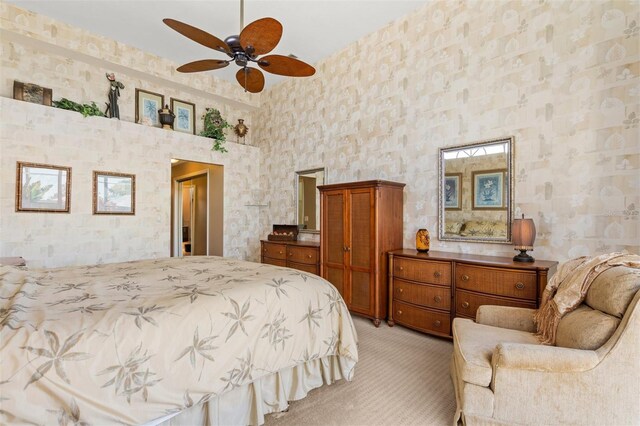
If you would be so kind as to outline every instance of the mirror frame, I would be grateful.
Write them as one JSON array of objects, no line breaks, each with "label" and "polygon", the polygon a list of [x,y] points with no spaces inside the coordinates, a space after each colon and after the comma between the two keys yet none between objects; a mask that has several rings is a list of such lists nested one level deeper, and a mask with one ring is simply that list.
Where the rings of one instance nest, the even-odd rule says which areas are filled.
[{"label": "mirror frame", "polygon": [[[438,237],[441,241],[464,242],[490,243],[503,244],[512,244],[512,225],[514,210],[514,178],[513,174],[514,168],[515,154],[514,150],[515,144],[515,140],[514,136],[493,139],[442,148],[439,148],[438,199]],[[507,235],[506,239],[496,239],[465,237],[461,236],[455,237],[445,236],[445,209],[443,199],[443,184],[445,176],[445,166],[444,153],[459,150],[490,145],[494,145],[501,142],[508,144],[507,168],[506,178],[507,180],[506,186],[508,193],[506,199],[508,205],[506,209],[507,213]]]},{"label": "mirror frame", "polygon": [[[298,212],[299,180],[299,176],[312,173],[316,173],[320,171],[324,172],[324,181],[323,185],[327,184],[327,171],[326,167],[317,167],[317,168],[295,171],[294,178],[294,200],[295,222],[296,225],[300,225],[299,223]],[[299,229],[299,233],[320,234],[320,223],[318,223],[318,230]],[[317,209],[319,210],[320,206],[318,204]]]}]

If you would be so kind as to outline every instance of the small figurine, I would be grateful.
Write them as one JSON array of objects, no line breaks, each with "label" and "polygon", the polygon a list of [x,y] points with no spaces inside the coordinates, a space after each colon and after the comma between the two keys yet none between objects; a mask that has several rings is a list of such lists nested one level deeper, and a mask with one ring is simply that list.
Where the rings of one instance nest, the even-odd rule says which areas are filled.
[{"label": "small figurine", "polygon": [[238,119],[238,123],[234,128],[234,133],[240,138],[244,138],[248,132],[249,128],[244,123],[244,119]]},{"label": "small figurine", "polygon": [[119,108],[117,103],[120,95],[120,89],[124,89],[124,84],[120,82],[116,81],[114,73],[107,73],[106,76],[110,83],[110,91],[108,95],[109,101],[107,104],[106,102],[107,108],[105,111],[105,116],[107,113],[109,118],[115,118],[120,119],[119,112]]}]

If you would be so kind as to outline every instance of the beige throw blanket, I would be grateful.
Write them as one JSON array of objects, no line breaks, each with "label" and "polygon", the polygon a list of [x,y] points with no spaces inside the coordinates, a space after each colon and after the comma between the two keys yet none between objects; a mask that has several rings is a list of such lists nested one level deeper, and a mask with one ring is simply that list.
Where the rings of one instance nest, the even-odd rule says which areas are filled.
[{"label": "beige throw blanket", "polygon": [[561,265],[544,290],[540,308],[533,317],[537,325],[537,334],[542,344],[551,345],[555,344],[557,326],[561,318],[578,307],[585,298],[590,285],[597,276],[609,268],[622,265],[634,267],[640,267],[640,256],[620,253],[611,253],[594,257],[584,256],[567,261]]}]

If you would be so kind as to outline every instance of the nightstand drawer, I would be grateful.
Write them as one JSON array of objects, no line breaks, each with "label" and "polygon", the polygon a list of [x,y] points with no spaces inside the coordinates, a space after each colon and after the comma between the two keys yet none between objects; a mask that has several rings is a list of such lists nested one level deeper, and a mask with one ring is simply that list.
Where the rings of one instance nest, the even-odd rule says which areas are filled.
[{"label": "nightstand drawer", "polygon": [[443,335],[450,335],[450,317],[449,313],[442,313],[423,308],[417,307],[394,300],[393,306],[394,310],[393,315],[395,322],[426,332],[431,332]]},{"label": "nightstand drawer", "polygon": [[422,284],[418,284],[398,279],[394,279],[393,287],[394,289],[394,299],[422,306],[446,310],[450,310],[451,298],[451,293],[450,289],[445,287]]},{"label": "nightstand drawer", "polygon": [[268,257],[274,259],[279,259],[286,260],[286,245],[282,244],[267,243],[263,242],[262,245],[262,253],[263,257]]},{"label": "nightstand drawer", "polygon": [[479,306],[484,305],[493,305],[530,308],[536,309],[536,303],[522,300],[502,298],[476,294],[460,290],[456,290],[456,316],[462,316],[476,319],[475,318],[476,312]]},{"label": "nightstand drawer", "polygon": [[305,247],[287,246],[287,260],[290,262],[301,263],[315,265],[318,263],[318,254],[319,250],[315,248]]},{"label": "nightstand drawer", "polygon": [[416,281],[440,285],[444,285],[449,286],[451,282],[451,264],[447,262],[441,262],[417,260],[397,257],[394,261],[393,273],[395,277]]},{"label": "nightstand drawer", "polygon": [[457,264],[455,271],[455,284],[458,289],[472,290],[472,291],[535,301],[537,293],[535,272],[519,271],[504,269],[478,266]]}]

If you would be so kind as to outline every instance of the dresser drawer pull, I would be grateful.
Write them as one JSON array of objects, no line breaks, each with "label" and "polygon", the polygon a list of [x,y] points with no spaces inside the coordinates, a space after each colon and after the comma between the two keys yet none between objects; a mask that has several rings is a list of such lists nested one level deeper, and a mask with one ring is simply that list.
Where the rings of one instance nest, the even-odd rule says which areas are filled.
[{"label": "dresser drawer pull", "polygon": [[288,253],[289,256],[293,256],[293,253],[291,252]]},{"label": "dresser drawer pull", "polygon": [[440,327],[441,325],[441,321],[439,320],[437,320],[433,322],[433,325],[436,327]]},{"label": "dresser drawer pull", "polygon": [[312,258],[312,255],[310,254],[306,256],[310,259]]},{"label": "dresser drawer pull", "polygon": [[441,272],[437,271],[435,271],[433,275],[434,275],[434,278],[440,278],[441,276]]},{"label": "dresser drawer pull", "polygon": [[515,288],[519,290],[523,290],[525,287],[524,283],[520,282],[518,282],[515,284]]},{"label": "dresser drawer pull", "polygon": [[397,313],[397,315],[402,315],[402,311],[400,310],[398,310]]},{"label": "dresser drawer pull", "polygon": [[268,250],[269,249],[265,248],[263,250],[266,254]]},{"label": "dresser drawer pull", "polygon": [[280,249],[279,254],[283,254],[283,251],[281,250]]},{"label": "dresser drawer pull", "polygon": [[399,269],[401,271],[405,270],[404,269],[403,266],[400,266]]},{"label": "dresser drawer pull", "polygon": [[403,288],[399,288],[398,290],[400,294],[401,293],[403,292]]},{"label": "dresser drawer pull", "polygon": [[461,304],[462,308],[467,309],[470,305],[468,301],[466,301]]},{"label": "dresser drawer pull", "polygon": [[442,300],[441,296],[436,296],[435,295],[434,300],[436,303],[440,303]]},{"label": "dresser drawer pull", "polygon": [[461,280],[464,281],[469,281],[470,277],[468,275],[464,274],[461,276]]}]

